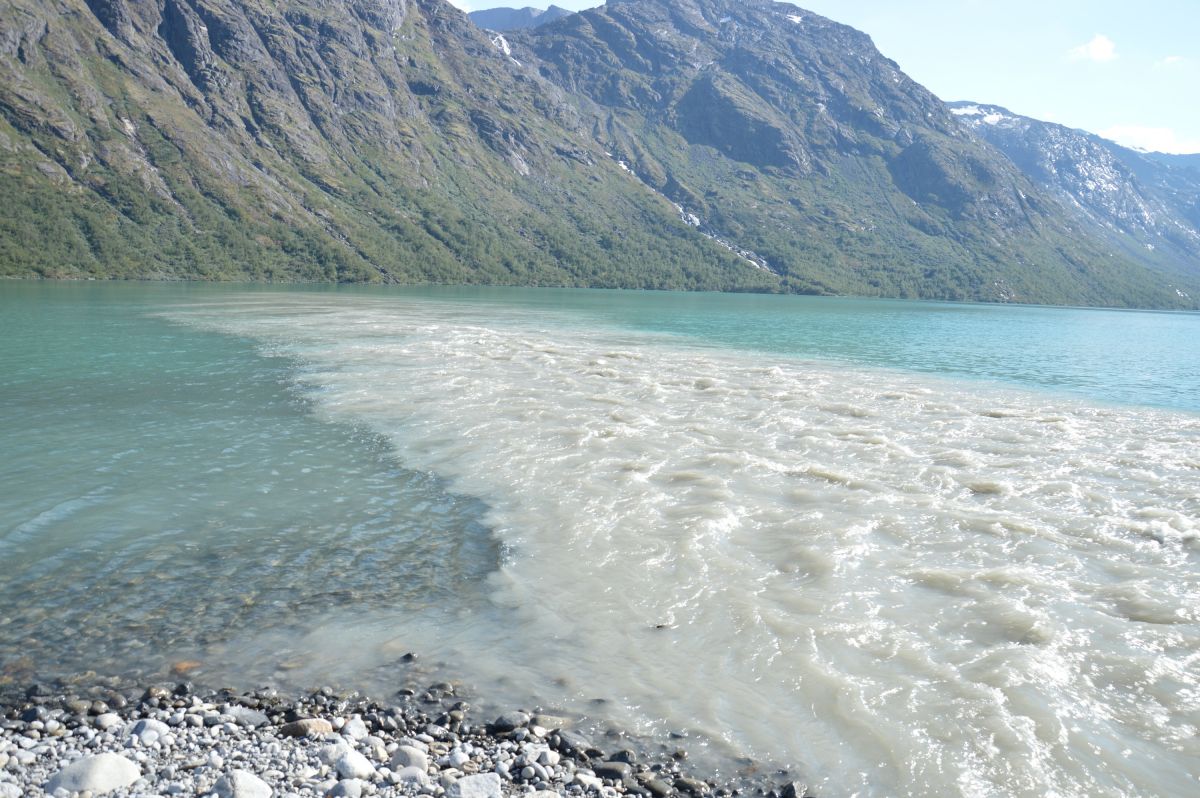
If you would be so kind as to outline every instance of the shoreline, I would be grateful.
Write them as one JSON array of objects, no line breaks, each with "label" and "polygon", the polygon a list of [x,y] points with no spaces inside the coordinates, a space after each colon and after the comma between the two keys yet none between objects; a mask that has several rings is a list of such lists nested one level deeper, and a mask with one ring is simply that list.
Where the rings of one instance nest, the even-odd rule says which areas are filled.
[{"label": "shoreline", "polygon": [[736,775],[691,766],[674,737],[658,741],[579,725],[570,718],[529,708],[496,712],[476,707],[487,700],[454,683],[440,680],[421,689],[403,688],[387,699],[323,687],[313,691],[211,689],[184,682],[145,685],[91,675],[84,681],[63,680],[0,688],[0,798],[51,796],[134,798],[217,795],[221,798],[346,798],[406,796],[441,798],[504,798],[508,796],[602,798],[734,798],[738,796],[812,798],[805,785],[782,771],[764,772],[748,760]]}]

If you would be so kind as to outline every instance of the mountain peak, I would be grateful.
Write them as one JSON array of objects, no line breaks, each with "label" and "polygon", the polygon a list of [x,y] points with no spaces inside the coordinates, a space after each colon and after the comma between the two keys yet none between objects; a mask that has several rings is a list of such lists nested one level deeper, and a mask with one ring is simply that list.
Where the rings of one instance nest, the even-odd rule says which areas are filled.
[{"label": "mountain peak", "polygon": [[574,12],[555,5],[551,5],[545,9],[532,7],[514,8],[503,7],[474,11],[468,15],[476,25],[487,30],[500,31],[507,31],[528,29],[551,23],[564,17],[571,16]]}]

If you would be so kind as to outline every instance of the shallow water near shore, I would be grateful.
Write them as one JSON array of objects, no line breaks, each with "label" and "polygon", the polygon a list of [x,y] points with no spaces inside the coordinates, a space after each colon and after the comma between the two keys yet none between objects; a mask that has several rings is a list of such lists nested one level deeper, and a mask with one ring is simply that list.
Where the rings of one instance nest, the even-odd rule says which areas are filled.
[{"label": "shallow water near shore", "polygon": [[175,659],[197,659],[212,679],[335,681],[386,691],[386,665],[409,650],[446,663],[485,692],[599,715],[640,732],[688,730],[730,753],[794,767],[827,795],[1182,795],[1196,792],[1200,737],[1200,315],[846,300],[534,290],[282,290],[217,287],[38,285],[0,285],[4,412],[0,552],[0,660],[10,674],[108,668],[159,675]]}]

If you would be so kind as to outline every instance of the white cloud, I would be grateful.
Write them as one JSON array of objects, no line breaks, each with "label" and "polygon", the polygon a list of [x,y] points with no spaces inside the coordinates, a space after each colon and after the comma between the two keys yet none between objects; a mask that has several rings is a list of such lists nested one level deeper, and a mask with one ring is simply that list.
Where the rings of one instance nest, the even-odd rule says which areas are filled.
[{"label": "white cloud", "polygon": [[1115,43],[1104,34],[1098,34],[1087,43],[1074,48],[1068,51],[1067,56],[1071,61],[1090,61],[1100,63],[1114,60],[1117,56]]},{"label": "white cloud", "polygon": [[1182,56],[1172,55],[1155,62],[1155,68],[1175,68],[1185,66],[1189,60]]},{"label": "white cloud", "polygon": [[1200,153],[1200,138],[1190,138],[1179,135],[1175,130],[1168,128],[1137,126],[1115,126],[1099,132],[1101,136],[1128,147],[1150,151],[1179,154]]}]

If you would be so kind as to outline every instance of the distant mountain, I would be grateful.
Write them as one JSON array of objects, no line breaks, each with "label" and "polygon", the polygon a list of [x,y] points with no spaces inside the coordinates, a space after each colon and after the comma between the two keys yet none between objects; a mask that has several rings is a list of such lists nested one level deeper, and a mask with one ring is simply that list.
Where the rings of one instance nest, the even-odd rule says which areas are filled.
[{"label": "distant mountain", "polygon": [[867,35],[790,5],[762,0],[620,0],[531,29],[489,34],[441,0],[3,0],[0,17],[0,276],[28,276],[385,281],[780,291],[975,300],[1197,308],[1200,304],[1200,269],[1186,256],[1187,236],[1169,220],[1195,221],[1191,167],[1150,160],[1135,170],[1145,204],[1177,191],[1174,203],[1154,205],[1142,232],[1172,243],[1152,250],[1098,222],[1100,208],[1084,214],[1065,191],[1038,178],[877,51]]},{"label": "distant mountain", "polygon": [[796,291],[1041,302],[1133,303],[1190,302],[1200,278],[1147,272],[1142,253],[1118,250],[1107,238],[1085,231],[1078,216],[1033,182],[998,149],[963,127],[961,118],[879,52],[865,34],[788,4],[759,0],[611,0],[605,6],[579,13],[555,25],[508,35],[514,56],[574,96],[598,140],[643,183],[674,201],[701,231],[751,254]]},{"label": "distant mountain", "polygon": [[506,31],[534,28],[573,14],[574,12],[551,4],[546,10],[531,7],[519,8],[494,8],[472,12],[468,15],[474,23],[485,30]]},{"label": "distant mountain", "polygon": [[1137,251],[1143,261],[1168,269],[1194,273],[1200,270],[1200,155],[1169,155],[1136,151],[1086,132],[1018,115],[1002,107],[970,102],[949,103],[953,113],[981,137],[1000,149],[1029,177],[1108,236],[1114,245]]}]

